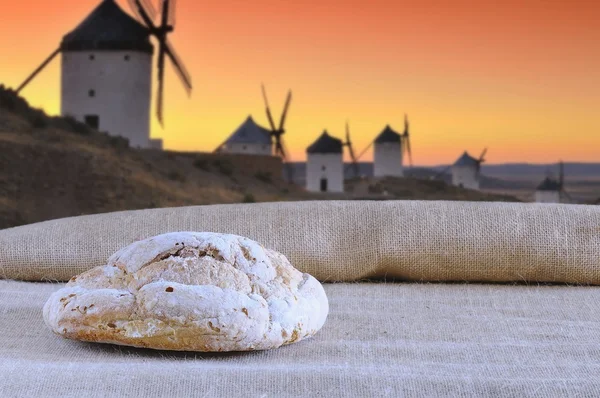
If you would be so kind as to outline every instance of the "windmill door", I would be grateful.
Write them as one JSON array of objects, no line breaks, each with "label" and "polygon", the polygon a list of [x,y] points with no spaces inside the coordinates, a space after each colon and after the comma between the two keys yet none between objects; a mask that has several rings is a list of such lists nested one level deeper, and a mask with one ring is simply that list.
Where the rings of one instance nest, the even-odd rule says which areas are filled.
[{"label": "windmill door", "polygon": [[95,115],[86,115],[84,119],[85,120],[85,124],[94,129],[98,130],[99,128],[99,116]]},{"label": "windmill door", "polygon": [[320,181],[320,191],[323,192],[327,192],[328,184],[328,180],[326,178],[322,178]]}]

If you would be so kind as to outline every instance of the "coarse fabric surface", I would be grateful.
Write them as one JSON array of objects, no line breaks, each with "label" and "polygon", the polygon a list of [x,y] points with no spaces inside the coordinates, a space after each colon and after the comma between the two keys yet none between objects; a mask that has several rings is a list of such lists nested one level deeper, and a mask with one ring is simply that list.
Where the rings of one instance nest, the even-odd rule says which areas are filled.
[{"label": "coarse fabric surface", "polygon": [[328,321],[317,335],[300,343],[269,351],[226,354],[203,354],[157,351],[66,340],[55,335],[43,324],[42,306],[52,292],[63,284],[0,281],[0,397],[176,397],[180,396],[209,397],[447,397],[593,397],[600,391],[600,319],[600,287],[456,284],[382,283],[325,284],[332,309]]},{"label": "coarse fabric surface", "polygon": [[411,281],[546,282],[600,285],[600,206],[418,201],[318,201],[309,202],[220,205],[131,211],[78,217],[51,221],[0,231],[0,278],[33,281],[44,280],[65,281],[82,272],[105,263],[111,254],[132,242],[167,232],[186,231],[203,231],[229,233],[246,236],[286,255],[295,267],[314,276],[321,281],[351,282],[371,278],[393,279]]}]

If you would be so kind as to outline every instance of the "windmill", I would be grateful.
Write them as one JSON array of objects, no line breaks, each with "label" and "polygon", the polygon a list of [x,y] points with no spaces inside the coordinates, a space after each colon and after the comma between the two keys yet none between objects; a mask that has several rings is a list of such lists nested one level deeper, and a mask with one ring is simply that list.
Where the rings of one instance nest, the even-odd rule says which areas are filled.
[{"label": "windmill", "polygon": [[[353,161],[358,162],[374,145],[374,171],[375,177],[381,177],[385,176],[400,177],[404,176],[403,169],[403,160],[404,154],[407,154],[409,159],[409,165],[412,166],[412,152],[411,148],[409,124],[407,115],[405,113],[405,128],[402,134],[395,132],[388,124],[384,129],[374,140],[369,143],[366,147]],[[349,165],[345,168],[347,169],[353,165]]]},{"label": "windmill", "polygon": [[566,198],[569,202],[573,202],[572,198],[566,191],[564,186],[565,182],[564,169],[564,165],[562,161],[558,165],[559,169],[558,180],[552,176],[552,174],[549,170],[546,177],[538,186],[535,195],[535,201],[539,203],[559,203],[563,202],[563,198]]},{"label": "windmill", "polygon": [[471,156],[465,151],[461,157],[453,164],[440,172],[434,178],[438,178],[446,173],[448,169],[451,169],[452,179],[452,185],[473,190],[480,190],[480,179],[481,165],[486,161],[485,156],[487,153],[487,147],[482,152],[478,159]]},{"label": "windmill", "polygon": [[292,166],[288,161],[288,152],[283,139],[283,135],[285,134],[285,123],[291,102],[292,98],[292,91],[289,90],[279,122],[279,126],[276,126],[271,112],[266,90],[264,84],[261,87],[267,118],[269,122],[269,126],[271,127],[270,133],[273,147],[274,155],[280,157],[285,165],[287,171],[289,183],[293,181],[293,170]]},{"label": "windmill", "polygon": [[559,186],[560,194],[565,196],[569,201],[569,202],[573,203],[574,201],[570,194],[566,191],[565,186],[565,180],[564,165],[563,161],[559,161]]},{"label": "windmill", "polygon": [[[156,112],[160,124],[164,126],[164,90],[166,57],[170,61],[189,96],[192,89],[191,77],[181,59],[168,39],[168,35],[174,32],[176,0],[161,0],[160,22],[155,24],[158,13],[148,0],[128,0],[137,20],[128,15],[114,0],[103,0],[85,20],[72,31],[64,36],[60,45],[17,89],[17,93],[22,92],[36,76],[46,68],[59,54],[63,54],[61,88],[61,115],[70,115],[97,129],[128,138],[134,146],[143,147],[150,145],[150,131],[149,120],[151,96],[150,89],[153,47],[149,37],[154,37],[158,44],[157,63],[157,78],[158,82]],[[81,96],[82,91],[89,95]]]},{"label": "windmill", "polygon": [[442,178],[451,169],[456,168],[467,169],[474,168],[475,170],[474,174],[475,178],[479,178],[482,163],[485,163],[485,155],[487,154],[488,148],[484,148],[479,158],[477,159],[471,156],[465,151],[461,157],[453,164],[448,166],[432,177],[431,178],[435,180]]},{"label": "windmill", "polygon": [[346,126],[346,141],[342,143],[342,145],[348,147],[351,160],[351,165],[353,169],[354,173],[354,177],[358,177],[360,173],[359,172],[359,166],[355,154],[352,142],[350,138],[350,131],[349,124],[347,121]]},{"label": "windmill", "polygon": [[168,34],[173,33],[175,25],[175,14],[176,0],[162,0],[161,6],[160,23],[155,26],[156,11],[148,0],[129,0],[130,5],[138,19],[146,25],[150,35],[154,36],[158,43],[159,50],[157,57],[157,77],[158,81],[156,109],[158,119],[161,125],[164,125],[164,99],[165,67],[165,56],[169,59],[186,91],[188,95],[191,95],[192,87],[191,77],[181,59],[168,39]]}]

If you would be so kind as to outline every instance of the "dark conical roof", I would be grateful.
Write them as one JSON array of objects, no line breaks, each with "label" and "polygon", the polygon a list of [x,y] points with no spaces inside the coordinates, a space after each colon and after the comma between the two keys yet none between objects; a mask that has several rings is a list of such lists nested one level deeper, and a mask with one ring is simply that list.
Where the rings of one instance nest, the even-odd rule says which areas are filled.
[{"label": "dark conical roof", "polygon": [[342,141],[329,135],[325,130],[320,137],[310,146],[307,149],[307,153],[342,153]]},{"label": "dark conical roof", "polygon": [[471,156],[465,151],[461,157],[454,163],[454,166],[471,166],[475,167],[479,165],[479,160]]},{"label": "dark conical roof", "polygon": [[401,135],[390,127],[388,124],[376,139],[375,138],[375,143],[400,143],[401,141]]},{"label": "dark conical roof", "polygon": [[270,131],[256,124],[251,116],[249,116],[228,139],[227,143],[259,144],[270,145],[271,143],[271,136]]},{"label": "dark conical roof", "polygon": [[546,177],[540,184],[537,188],[538,191],[559,191],[561,190],[561,186],[559,182],[549,177]]},{"label": "dark conical roof", "polygon": [[71,32],[64,37],[61,44],[61,51],[68,51],[128,50],[152,53],[153,47],[149,38],[149,30],[121,9],[114,0],[104,0],[86,19]]}]

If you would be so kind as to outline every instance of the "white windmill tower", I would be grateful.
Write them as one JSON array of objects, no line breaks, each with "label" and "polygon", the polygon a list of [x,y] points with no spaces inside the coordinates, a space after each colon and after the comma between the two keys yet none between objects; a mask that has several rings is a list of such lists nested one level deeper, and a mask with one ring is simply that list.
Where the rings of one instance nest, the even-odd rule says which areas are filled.
[{"label": "white windmill tower", "polygon": [[564,188],[564,165],[561,161],[559,164],[559,179],[557,180],[548,175],[538,186],[535,193],[535,203],[561,203],[571,199],[570,197]]},{"label": "white windmill tower", "polygon": [[408,155],[410,164],[412,164],[412,157],[410,143],[409,125],[407,116],[405,114],[405,130],[403,134],[399,134],[388,125],[384,129],[374,141],[374,177],[403,177],[404,173],[403,166],[403,156],[405,151]]},{"label": "white windmill tower", "polygon": [[485,155],[488,151],[485,148],[478,160],[471,156],[465,151],[461,157],[451,166],[452,182],[453,185],[472,190],[480,190],[480,176],[481,164],[485,162]]},{"label": "white windmill tower", "polygon": [[343,144],[341,140],[331,136],[325,130],[320,137],[310,146],[307,149],[306,176],[306,187],[308,191],[315,192],[344,192]]},{"label": "white windmill tower", "polygon": [[103,0],[82,23],[64,37],[58,49],[48,57],[40,67],[33,72],[16,91],[21,92],[57,55],[62,54],[61,83],[61,115],[70,116],[96,129],[127,138],[131,146],[140,148],[161,147],[163,142],[150,140],[150,118],[152,75],[152,59],[154,48],[149,38],[154,35],[158,44],[158,72],[157,113],[158,119],[163,125],[163,102],[165,57],[169,58],[189,94],[192,88],[191,79],[182,62],[167,39],[167,35],[174,31],[174,0],[161,0],[160,24],[153,24],[158,14],[147,0],[131,0],[130,4],[139,21],[133,18],[120,8],[114,0]]}]

